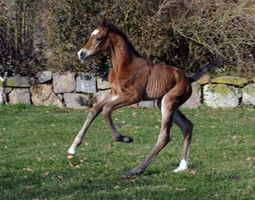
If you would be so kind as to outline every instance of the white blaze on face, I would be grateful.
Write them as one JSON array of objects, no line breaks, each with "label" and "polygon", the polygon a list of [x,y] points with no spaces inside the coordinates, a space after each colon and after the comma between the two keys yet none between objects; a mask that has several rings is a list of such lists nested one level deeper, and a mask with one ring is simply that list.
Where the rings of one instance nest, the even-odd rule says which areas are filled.
[{"label": "white blaze on face", "polygon": [[91,37],[94,35],[98,34],[99,30],[96,29],[92,32]]}]

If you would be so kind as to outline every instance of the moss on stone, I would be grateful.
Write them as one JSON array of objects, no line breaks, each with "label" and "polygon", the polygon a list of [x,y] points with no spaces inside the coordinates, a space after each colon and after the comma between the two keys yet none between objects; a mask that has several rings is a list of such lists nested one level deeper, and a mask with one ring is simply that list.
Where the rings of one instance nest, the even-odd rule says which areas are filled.
[{"label": "moss on stone", "polygon": [[253,84],[250,84],[246,86],[242,89],[243,94],[244,92],[250,95],[254,95],[255,93],[255,83],[251,83]]},{"label": "moss on stone", "polygon": [[238,106],[239,102],[239,100],[238,98],[231,89],[230,86],[229,86],[222,84],[208,84],[204,86],[204,94],[203,92],[204,101],[205,105],[207,105],[214,108],[222,107],[223,108],[232,108]]},{"label": "moss on stone", "polygon": [[29,77],[10,77],[6,79],[5,86],[8,87],[31,87],[34,83],[34,79],[32,79]]},{"label": "moss on stone", "polygon": [[232,93],[231,89],[227,86],[222,84],[208,84],[206,88],[208,90],[206,91],[211,91],[213,93],[218,93],[218,94],[226,96]]},{"label": "moss on stone", "polygon": [[194,98],[197,94],[201,93],[201,88],[200,84],[199,84],[195,82],[192,84],[192,93],[190,97],[190,98]]},{"label": "moss on stone", "polygon": [[248,80],[244,78],[237,77],[227,76],[221,76],[223,77],[218,77],[212,80],[213,83],[224,84],[232,85],[240,87],[243,87],[246,83],[247,85]]}]

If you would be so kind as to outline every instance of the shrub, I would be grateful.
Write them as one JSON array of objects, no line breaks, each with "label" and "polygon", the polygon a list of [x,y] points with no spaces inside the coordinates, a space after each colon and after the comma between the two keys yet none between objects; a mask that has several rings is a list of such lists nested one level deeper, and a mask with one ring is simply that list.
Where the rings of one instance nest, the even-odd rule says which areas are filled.
[{"label": "shrub", "polygon": [[[255,5],[252,1],[200,1],[194,0],[182,1],[158,1],[152,0],[137,2],[139,1],[120,1],[116,0],[100,1],[93,1],[89,0],[85,2],[71,1],[62,0],[59,4],[52,2],[49,20],[47,24],[46,39],[56,55],[52,57],[53,67],[58,63],[65,68],[70,65],[77,70],[88,69],[92,64],[83,65],[78,61],[76,53],[86,42],[93,28],[91,26],[90,17],[104,16],[124,30],[137,50],[144,56],[153,61],[176,66],[183,69],[188,73],[196,71],[203,64],[209,61],[213,56],[220,55],[226,58],[226,63],[224,67],[217,72],[221,74],[235,74],[243,76],[254,76],[255,42],[254,44],[255,33],[253,29],[255,21],[254,17],[255,15],[254,9]],[[98,59],[100,66],[105,64],[109,66],[109,57],[102,56]]]},{"label": "shrub", "polygon": [[255,57],[255,33],[253,29],[255,22],[255,4],[251,1],[246,1],[242,0],[238,1],[230,1],[200,1],[198,6],[197,1],[192,1],[188,4],[186,4],[187,8],[186,17],[180,18],[172,21],[174,29],[178,34],[186,39],[189,47],[189,59],[198,62],[207,60],[210,54],[220,55],[226,58],[225,67],[217,72],[221,73],[234,74],[247,77],[254,76],[255,63],[254,65]]},{"label": "shrub", "polygon": [[255,60],[255,44],[254,40],[255,36],[254,28],[255,22],[255,5],[253,1],[249,0],[227,0],[221,1],[203,0],[183,0],[175,1],[165,0],[161,1],[155,0],[140,1],[132,0],[128,1],[112,0],[100,0],[96,1],[90,0],[83,1],[73,0],[41,0],[41,3],[32,11],[36,13],[35,23],[41,28],[37,28],[32,34],[42,38],[43,47],[40,51],[42,59],[36,60],[44,63],[45,68],[57,71],[73,70],[76,71],[92,71],[95,69],[101,73],[109,71],[112,68],[109,56],[103,54],[87,63],[83,64],[77,59],[77,53],[85,44],[94,28],[91,24],[91,17],[99,18],[103,16],[121,28],[127,35],[137,50],[145,57],[153,61],[178,67],[186,71],[186,73],[193,73],[204,64],[211,60],[214,56],[221,55],[226,59],[225,65],[217,71],[217,75],[235,75],[249,77],[253,77],[255,69],[254,58]]},{"label": "shrub", "polygon": [[33,48],[33,43],[36,35],[34,34],[36,29],[36,14],[38,10],[37,2],[33,0],[11,1],[5,0],[0,3],[0,23],[1,27],[0,32],[0,73],[3,74],[4,72],[24,74],[28,75],[29,74],[34,73],[40,69],[41,69],[44,63],[42,58],[35,52],[36,48],[42,48],[40,47]]}]

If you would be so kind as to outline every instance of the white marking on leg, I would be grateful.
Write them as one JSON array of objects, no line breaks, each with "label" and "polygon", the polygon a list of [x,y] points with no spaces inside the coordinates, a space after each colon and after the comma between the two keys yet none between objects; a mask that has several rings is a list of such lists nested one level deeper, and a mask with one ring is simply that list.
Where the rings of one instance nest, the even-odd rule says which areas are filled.
[{"label": "white marking on leg", "polygon": [[76,154],[76,150],[73,146],[73,145],[69,148],[68,152],[69,154],[74,155]]},{"label": "white marking on leg", "polygon": [[96,29],[92,32],[91,37],[94,35],[97,35],[99,31],[99,30]]},{"label": "white marking on leg", "polygon": [[188,161],[185,161],[184,159],[182,160],[181,161],[179,167],[172,171],[175,172],[180,172],[186,170],[188,167]]}]

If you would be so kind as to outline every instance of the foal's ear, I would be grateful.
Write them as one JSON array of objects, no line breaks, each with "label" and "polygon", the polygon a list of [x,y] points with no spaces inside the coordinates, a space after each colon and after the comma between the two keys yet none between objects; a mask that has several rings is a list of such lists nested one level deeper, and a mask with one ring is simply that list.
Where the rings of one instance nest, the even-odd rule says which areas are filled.
[{"label": "foal's ear", "polygon": [[103,18],[101,24],[100,22],[100,26],[106,29],[108,28],[108,22],[106,18]]},{"label": "foal's ear", "polygon": [[101,23],[100,21],[94,18],[91,18],[92,22],[92,23],[95,27],[96,28],[100,27]]}]

